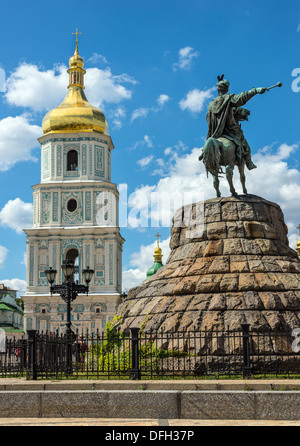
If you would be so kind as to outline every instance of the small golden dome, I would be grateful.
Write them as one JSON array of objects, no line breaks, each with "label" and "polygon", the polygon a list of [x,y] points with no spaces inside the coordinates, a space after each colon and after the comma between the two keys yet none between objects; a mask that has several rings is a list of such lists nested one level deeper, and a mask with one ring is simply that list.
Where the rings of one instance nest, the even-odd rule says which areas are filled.
[{"label": "small golden dome", "polygon": [[76,43],[76,46],[74,54],[69,60],[69,67],[70,69],[75,68],[84,68],[84,62],[80,55],[79,56],[78,50],[78,46]]},{"label": "small golden dome", "polygon": [[42,129],[44,134],[55,133],[88,132],[98,132],[109,135],[108,125],[105,117],[102,111],[98,108],[90,104],[87,99],[84,92],[84,74],[86,73],[84,69],[84,62],[78,52],[78,44],[76,39],[76,46],[74,54],[69,60],[69,81],[68,92],[63,102],[57,107],[47,113],[42,122]]},{"label": "small golden dome", "polygon": [[154,250],[154,261],[157,262],[162,262],[162,250],[159,245],[159,237],[160,237],[159,233],[156,234],[157,240],[157,246]]},{"label": "small golden dome", "polygon": [[154,255],[161,255],[162,251],[160,247],[158,246],[157,246],[154,251]]}]

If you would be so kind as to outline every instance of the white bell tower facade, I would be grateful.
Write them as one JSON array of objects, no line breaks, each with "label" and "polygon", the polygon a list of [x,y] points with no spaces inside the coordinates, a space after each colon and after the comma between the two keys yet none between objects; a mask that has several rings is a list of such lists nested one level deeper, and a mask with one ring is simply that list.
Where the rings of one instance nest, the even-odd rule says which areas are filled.
[{"label": "white bell tower facade", "polygon": [[44,134],[39,140],[41,147],[41,182],[33,187],[33,227],[25,230],[27,237],[27,292],[22,298],[24,302],[24,328],[42,331],[64,331],[66,320],[66,305],[59,295],[50,296],[49,287],[45,272],[50,267],[57,270],[56,283],[63,283],[61,264],[67,257],[75,262],[75,279],[84,284],[82,269],[89,267],[95,271],[90,286],[89,295],[79,295],[72,303],[72,329],[82,331],[104,331],[105,324],[115,316],[122,289],[122,247],[124,240],[120,234],[118,223],[118,191],[116,185],[111,182],[111,153],[114,148],[109,132],[107,122],[101,110],[91,105],[87,100],[84,93],[84,63],[78,52],[78,43],[76,38],[76,47],[74,55],[70,60],[68,93],[63,103],[44,117],[42,126]]}]

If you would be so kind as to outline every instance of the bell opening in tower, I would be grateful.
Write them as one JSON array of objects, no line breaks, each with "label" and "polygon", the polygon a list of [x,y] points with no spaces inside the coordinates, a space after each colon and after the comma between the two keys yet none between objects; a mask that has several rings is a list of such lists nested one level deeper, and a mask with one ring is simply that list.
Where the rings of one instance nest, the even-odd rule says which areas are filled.
[{"label": "bell opening in tower", "polygon": [[78,154],[76,150],[70,150],[67,155],[67,171],[76,171],[78,168]]}]

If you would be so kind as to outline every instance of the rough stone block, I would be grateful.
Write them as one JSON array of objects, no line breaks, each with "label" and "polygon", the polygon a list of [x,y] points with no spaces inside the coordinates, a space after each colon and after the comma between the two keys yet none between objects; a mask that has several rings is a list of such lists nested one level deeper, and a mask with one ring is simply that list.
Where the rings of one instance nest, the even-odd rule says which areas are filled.
[{"label": "rough stone block", "polygon": [[209,268],[208,272],[212,274],[215,273],[225,273],[230,272],[230,267],[229,256],[218,256],[220,257],[215,257],[209,267]]},{"label": "rough stone block", "polygon": [[261,224],[261,223],[254,221],[244,221],[245,237],[248,238],[262,238],[265,236],[263,228]]},{"label": "rough stone block", "polygon": [[220,291],[223,292],[238,291],[239,289],[239,274],[237,273],[229,273],[223,275],[220,285]]},{"label": "rough stone block", "polygon": [[198,277],[196,276],[189,276],[183,278],[176,284],[172,290],[173,294],[181,295],[184,294],[190,294],[194,293],[198,281]]},{"label": "rough stone block", "polygon": [[0,413],[2,418],[36,418],[41,416],[40,391],[0,391]]},{"label": "rough stone block", "polygon": [[277,234],[275,229],[273,225],[263,222],[261,224],[263,229],[265,238],[270,239],[275,239],[277,238]]},{"label": "rough stone block", "polygon": [[181,405],[182,419],[211,419],[215,420],[228,419],[234,420],[245,419],[255,419],[255,398],[254,394],[250,392],[218,391],[183,391]]},{"label": "rough stone block", "polygon": [[211,275],[207,274],[207,275],[200,276],[200,277],[195,288],[195,293],[203,293],[216,292],[220,291],[220,283],[222,278],[222,274],[217,274]]},{"label": "rough stone block", "polygon": [[256,216],[254,208],[252,204],[251,203],[241,202],[237,202],[237,208],[238,216],[237,220],[256,220]]},{"label": "rough stone block", "polygon": [[43,417],[48,418],[60,417],[69,418],[155,418],[175,418],[179,416],[178,411],[178,392],[174,391],[137,391],[133,390],[129,391],[124,390],[108,391],[96,390],[92,392],[87,391],[75,392],[70,391],[52,392],[41,392]]},{"label": "rough stone block", "polygon": [[239,287],[238,285],[239,291],[258,290],[259,290],[259,285],[256,280],[255,275],[252,273],[243,273],[239,274]]},{"label": "rough stone block", "polygon": [[227,202],[223,204],[222,205],[222,220],[225,221],[235,221],[239,220],[237,208],[237,203]]},{"label": "rough stone block", "polygon": [[212,240],[208,242],[208,243],[203,254],[204,257],[211,256],[222,255],[223,253],[223,240]]},{"label": "rough stone block", "polygon": [[226,238],[227,235],[226,226],[225,222],[220,222],[216,223],[211,223],[207,225],[207,229],[206,230],[207,234],[207,238],[210,240],[218,240],[222,238]]},{"label": "rough stone block", "polygon": [[220,203],[218,202],[211,202],[209,201],[205,203],[205,223],[222,221],[221,220],[221,210]]},{"label": "rough stone block", "polygon": [[244,302],[243,298],[243,294],[240,292],[238,293],[227,293],[225,294],[226,302],[226,306],[227,310],[242,310],[246,308]]},{"label": "rough stone block", "polygon": [[224,246],[223,250],[223,254],[226,255],[232,255],[243,254],[244,252],[241,241],[240,239],[225,239],[223,242],[223,246]]},{"label": "rough stone block", "polygon": [[189,311],[193,311],[197,312],[199,311],[206,310],[207,309],[209,304],[212,297],[212,294],[208,294],[202,293],[204,294],[199,294],[194,296],[194,297],[190,302],[187,309]]},{"label": "rough stone block", "polygon": [[215,310],[211,311],[207,310],[208,311],[203,312],[203,315],[201,323],[201,330],[209,330],[222,329],[224,328],[222,314],[224,312]]},{"label": "rough stone block", "polygon": [[231,259],[230,266],[230,272],[247,272],[251,271],[251,267],[249,265],[247,260],[244,260],[243,262],[242,258],[240,261],[232,261]]},{"label": "rough stone block", "polygon": [[226,221],[227,234],[227,238],[241,238],[245,237],[244,227],[243,222],[239,221]]},{"label": "rough stone block", "polygon": [[277,293],[271,292],[259,292],[259,296],[263,304],[265,309],[271,310],[275,309],[280,310],[285,308],[284,304]]},{"label": "rough stone block", "polygon": [[253,309],[258,310],[256,309],[263,310],[264,308],[264,306],[260,298],[260,296],[258,292],[250,290],[243,293],[243,297],[245,305],[245,309]]},{"label": "rough stone block", "polygon": [[298,420],[300,411],[300,392],[298,391],[287,392],[281,391],[272,392],[264,391],[256,391],[256,415],[257,419],[264,420]]},{"label": "rough stone block", "polygon": [[223,294],[214,294],[209,304],[208,310],[225,310],[226,308],[226,302],[225,295]]}]

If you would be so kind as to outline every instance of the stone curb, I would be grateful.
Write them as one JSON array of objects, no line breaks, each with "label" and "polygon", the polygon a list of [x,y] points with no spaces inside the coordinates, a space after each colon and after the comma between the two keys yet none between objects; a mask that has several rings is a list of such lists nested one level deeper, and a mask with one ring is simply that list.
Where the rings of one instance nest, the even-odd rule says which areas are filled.
[{"label": "stone curb", "polygon": [[266,391],[270,390],[283,391],[293,391],[300,390],[300,379],[296,380],[289,379],[275,380],[246,380],[188,380],[184,381],[180,380],[128,380],[124,381],[120,380],[70,380],[56,381],[44,380],[34,381],[8,378],[6,379],[0,379],[0,391],[48,391],[52,390],[61,391],[70,390],[74,391],[115,390],[123,390],[132,391],[136,390],[167,391],[202,391],[206,390],[255,391]]},{"label": "stone curb", "polygon": [[67,390],[59,391],[49,390],[37,391],[0,391],[0,418],[7,418],[128,418],[139,419],[143,418],[162,419],[206,419],[219,420],[300,420],[300,391],[230,391],[226,390],[184,391],[113,390],[109,391],[99,390],[89,391],[85,390],[77,391]]}]

